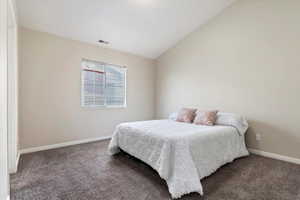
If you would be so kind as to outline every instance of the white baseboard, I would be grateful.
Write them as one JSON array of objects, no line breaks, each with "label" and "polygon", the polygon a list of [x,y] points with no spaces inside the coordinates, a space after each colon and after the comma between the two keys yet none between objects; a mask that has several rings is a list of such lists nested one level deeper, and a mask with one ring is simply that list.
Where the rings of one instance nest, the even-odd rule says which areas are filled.
[{"label": "white baseboard", "polygon": [[41,151],[53,149],[64,147],[80,144],[93,142],[98,141],[107,140],[111,138],[111,136],[107,136],[105,137],[93,138],[89,139],[79,140],[73,141],[62,143],[55,144],[43,146],[29,148],[23,149],[20,150],[20,154],[24,154],[36,152]]},{"label": "white baseboard", "polygon": [[16,168],[18,168],[18,166],[21,154],[20,153],[19,151],[18,153],[16,163]]},{"label": "white baseboard", "polygon": [[275,159],[288,162],[296,164],[299,164],[300,166],[300,159],[291,157],[285,156],[278,154],[267,152],[262,151],[260,150],[248,148],[249,152],[254,153],[252,154],[260,155],[266,157]]},{"label": "white baseboard", "polygon": [[[101,137],[88,139],[72,141],[68,142],[55,144],[51,145],[42,146],[23,149],[20,150],[18,156],[16,165],[16,169],[14,173],[16,172],[19,160],[21,154],[25,154],[30,153],[47,150],[53,149],[70,146],[74,145],[87,143],[105,140],[107,140],[111,138],[111,136],[107,136],[105,137]],[[249,148],[248,147],[249,152],[253,153],[254,154],[266,157],[275,159],[292,163],[300,165],[300,159],[291,157],[285,156],[278,154],[267,152],[255,149]]]},{"label": "white baseboard", "polygon": [[9,174],[13,174],[17,172],[19,162],[20,156],[20,152],[18,152],[16,162],[14,168],[10,169],[9,170]]}]

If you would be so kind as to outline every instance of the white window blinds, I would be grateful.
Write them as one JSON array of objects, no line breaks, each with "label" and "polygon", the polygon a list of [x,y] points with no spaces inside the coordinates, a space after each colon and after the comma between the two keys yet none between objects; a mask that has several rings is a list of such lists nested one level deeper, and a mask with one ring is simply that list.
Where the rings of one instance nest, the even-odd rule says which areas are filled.
[{"label": "white window blinds", "polygon": [[82,83],[81,102],[82,106],[89,107],[101,106],[114,107],[126,107],[126,68],[114,65],[83,59],[82,62]]}]

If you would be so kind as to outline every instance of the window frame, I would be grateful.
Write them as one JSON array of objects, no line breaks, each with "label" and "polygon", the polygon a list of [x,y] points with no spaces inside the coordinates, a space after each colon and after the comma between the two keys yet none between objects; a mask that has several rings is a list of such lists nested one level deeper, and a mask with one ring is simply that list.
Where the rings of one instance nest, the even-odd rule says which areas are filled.
[{"label": "window frame", "polygon": [[[81,89],[80,98],[80,104],[82,108],[93,109],[104,109],[123,108],[127,108],[127,67],[119,65],[109,63],[90,59],[83,58],[82,57],[80,66],[81,74],[81,78],[80,85]],[[84,77],[84,72],[83,74],[84,68],[82,64],[85,61],[90,62],[94,62],[99,63],[105,65],[110,65],[121,68],[123,69],[125,74],[124,75],[124,104],[122,105],[84,105],[83,99],[84,89],[83,85]]]}]

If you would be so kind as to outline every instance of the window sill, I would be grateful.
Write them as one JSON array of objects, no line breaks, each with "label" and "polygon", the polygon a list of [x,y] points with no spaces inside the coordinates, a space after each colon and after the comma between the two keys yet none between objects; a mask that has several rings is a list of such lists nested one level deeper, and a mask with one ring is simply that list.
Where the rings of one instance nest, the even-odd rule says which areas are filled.
[{"label": "window sill", "polygon": [[86,109],[123,109],[127,108],[127,105],[123,105],[121,106],[81,106],[81,108]]}]

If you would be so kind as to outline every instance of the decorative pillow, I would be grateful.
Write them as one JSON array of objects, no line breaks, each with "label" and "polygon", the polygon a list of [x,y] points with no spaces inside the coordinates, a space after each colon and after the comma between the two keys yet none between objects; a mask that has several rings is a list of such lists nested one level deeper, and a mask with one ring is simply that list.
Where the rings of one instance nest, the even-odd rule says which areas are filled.
[{"label": "decorative pillow", "polygon": [[217,112],[219,111],[215,110],[209,111],[205,111],[197,110],[195,119],[194,120],[194,124],[198,125],[202,125],[213,126],[215,124],[217,117]]},{"label": "decorative pillow", "polygon": [[195,115],[196,109],[187,108],[183,108],[181,109],[180,109],[177,116],[176,121],[181,122],[183,122],[192,123],[195,117]]},{"label": "decorative pillow", "polygon": [[217,125],[222,125],[235,127],[238,131],[240,135],[244,135],[249,127],[246,118],[240,115],[232,113],[218,112],[217,117],[217,119],[215,123]]},{"label": "decorative pillow", "polygon": [[169,119],[175,121],[176,121],[178,114],[177,112],[173,112],[175,113],[171,113],[168,118]]}]

